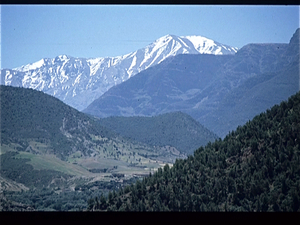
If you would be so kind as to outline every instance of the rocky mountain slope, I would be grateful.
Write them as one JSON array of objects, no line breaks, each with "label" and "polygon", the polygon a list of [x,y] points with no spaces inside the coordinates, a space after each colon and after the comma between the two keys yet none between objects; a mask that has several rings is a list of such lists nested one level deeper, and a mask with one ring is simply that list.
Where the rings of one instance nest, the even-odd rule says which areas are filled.
[{"label": "rocky mountain slope", "polygon": [[54,58],[44,58],[37,62],[12,69],[5,69],[1,70],[1,84],[9,85],[19,87],[24,87],[42,91],[56,97],[65,103],[79,110],[86,108],[91,102],[99,97],[109,89],[114,86],[123,82],[141,71],[158,64],[165,60],[166,58],[180,54],[213,54],[220,55],[236,53],[237,49],[214,41],[201,36],[187,36],[181,37],[173,35],[167,35],[158,39],[154,42],[141,49],[122,56],[112,57],[103,57],[87,59],[83,58],[76,58],[65,55],[61,55]]},{"label": "rocky mountain slope", "polygon": [[234,55],[180,55],[166,59],[160,64],[143,71],[127,81],[112,88],[88,106],[83,112],[101,117],[114,116],[151,116],[174,111],[181,111],[190,115],[218,136],[223,137],[230,131],[252,119],[255,115],[278,103],[299,90],[299,28],[291,39],[289,44],[250,44],[243,47]]}]

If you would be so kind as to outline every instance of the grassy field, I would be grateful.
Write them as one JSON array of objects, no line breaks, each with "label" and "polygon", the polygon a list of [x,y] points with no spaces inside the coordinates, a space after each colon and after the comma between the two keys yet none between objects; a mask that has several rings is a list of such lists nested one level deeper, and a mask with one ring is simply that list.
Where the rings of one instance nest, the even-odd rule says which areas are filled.
[{"label": "grassy field", "polygon": [[27,158],[31,160],[31,161],[27,163],[31,164],[34,168],[34,169],[39,170],[45,169],[54,170],[65,173],[70,175],[81,176],[91,176],[90,172],[79,166],[61,160],[52,155],[45,155],[47,154],[41,155],[36,155],[31,153],[25,152],[19,152],[19,155],[16,156],[19,158]]},{"label": "grassy field", "polygon": [[[12,143],[8,145],[1,145],[0,155],[8,151],[16,151],[19,153],[15,158],[22,158],[31,159],[27,163],[33,166],[37,170],[53,170],[77,177],[87,178],[106,181],[115,180],[119,180],[112,174],[124,174],[124,180],[135,175],[147,175],[151,172],[156,171],[159,167],[163,167],[168,158],[168,154],[159,155],[156,149],[148,149],[147,147],[141,146],[137,148],[133,145],[128,145],[119,142],[109,141],[96,136],[92,138],[100,140],[107,141],[100,146],[95,148],[94,156],[84,156],[82,152],[77,151],[68,156],[67,161],[63,161],[51,153],[52,150],[50,145],[45,140],[43,143],[33,140],[28,141],[29,145],[25,148],[18,144]],[[152,156],[152,159],[146,156]],[[170,162],[169,166],[173,166]],[[24,151],[17,151],[21,149]]]}]

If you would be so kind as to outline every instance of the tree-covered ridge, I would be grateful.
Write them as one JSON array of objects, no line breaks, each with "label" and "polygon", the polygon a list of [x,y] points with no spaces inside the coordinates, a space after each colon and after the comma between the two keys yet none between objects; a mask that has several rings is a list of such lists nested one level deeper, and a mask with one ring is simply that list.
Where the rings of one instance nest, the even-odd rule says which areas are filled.
[{"label": "tree-covered ridge", "polygon": [[109,193],[108,198],[102,197],[89,200],[89,210],[136,211],[237,211],[300,211],[300,205],[300,91],[289,99],[257,116],[251,121],[233,131],[222,140],[220,139],[196,150],[194,154],[183,160],[177,160],[171,169],[168,165],[133,185],[132,185],[118,191]]},{"label": "tree-covered ridge", "polygon": [[181,112],[173,112],[151,117],[109,117],[100,119],[101,125],[105,126],[122,135],[137,141],[145,143],[152,146],[172,146],[181,152],[191,154],[200,146],[204,146],[210,141],[215,141],[218,137],[195,120],[190,116]]},{"label": "tree-covered ridge", "polygon": [[[15,150],[28,152],[52,154],[65,161],[75,158],[86,157],[97,157],[125,162],[126,165],[138,163],[142,166],[141,163],[146,161],[151,163],[151,160],[155,160],[158,166],[159,161],[174,162],[176,157],[185,157],[177,152],[173,154],[170,150],[152,146],[123,138],[110,129],[103,126],[98,122],[99,120],[76,110],[57,99],[40,91],[32,90],[25,88],[21,88],[6,86],[0,86],[1,110],[1,144],[13,146]],[[32,148],[39,148],[38,150]],[[129,156],[133,154],[133,157]]]},{"label": "tree-covered ridge", "polygon": [[32,90],[24,88],[19,88],[0,85],[1,112],[1,144],[18,143],[25,148],[28,146],[27,139],[35,139],[44,142],[50,142],[53,153],[62,159],[64,159],[74,151],[79,150],[83,152],[87,156],[89,148],[85,143],[91,140],[91,135],[96,135],[110,137],[114,137],[114,133],[94,122],[91,118],[67,105],[55,98],[40,91]]}]

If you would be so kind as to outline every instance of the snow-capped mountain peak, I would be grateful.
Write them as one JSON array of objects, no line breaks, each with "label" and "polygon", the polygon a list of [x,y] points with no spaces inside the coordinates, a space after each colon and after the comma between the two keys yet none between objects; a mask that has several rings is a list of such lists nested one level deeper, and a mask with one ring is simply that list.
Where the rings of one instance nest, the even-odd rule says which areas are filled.
[{"label": "snow-capped mountain peak", "polygon": [[54,96],[60,99],[66,103],[79,110],[83,110],[94,100],[99,97],[110,88],[128,79],[141,71],[158,64],[170,56],[174,56],[180,54],[236,54],[237,48],[227,46],[201,36],[179,36],[168,34],[156,40],[152,43],[141,49],[122,56],[112,57],[104,57],[84,59],[85,58],[76,58],[66,55],[61,55],[51,59],[47,58],[42,59],[37,62],[19,67],[11,70],[2,70],[1,74],[4,78],[5,85],[20,86],[37,89]]}]

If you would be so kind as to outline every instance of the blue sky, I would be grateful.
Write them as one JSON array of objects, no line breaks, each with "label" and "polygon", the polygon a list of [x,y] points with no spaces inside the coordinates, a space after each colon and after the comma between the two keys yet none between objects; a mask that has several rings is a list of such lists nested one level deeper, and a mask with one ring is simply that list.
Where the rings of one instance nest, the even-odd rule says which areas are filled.
[{"label": "blue sky", "polygon": [[180,5],[176,6],[140,5],[117,5],[113,6],[101,5],[37,5],[33,6],[25,5],[1,5],[1,68],[13,68],[38,61],[43,58],[52,58],[62,54],[66,54],[71,56],[88,58],[123,55],[144,47],[157,39],[167,34],[172,34],[180,36],[189,35],[200,35],[228,45],[240,48],[249,43],[288,43],[293,34],[299,26],[299,6],[214,6]]}]

